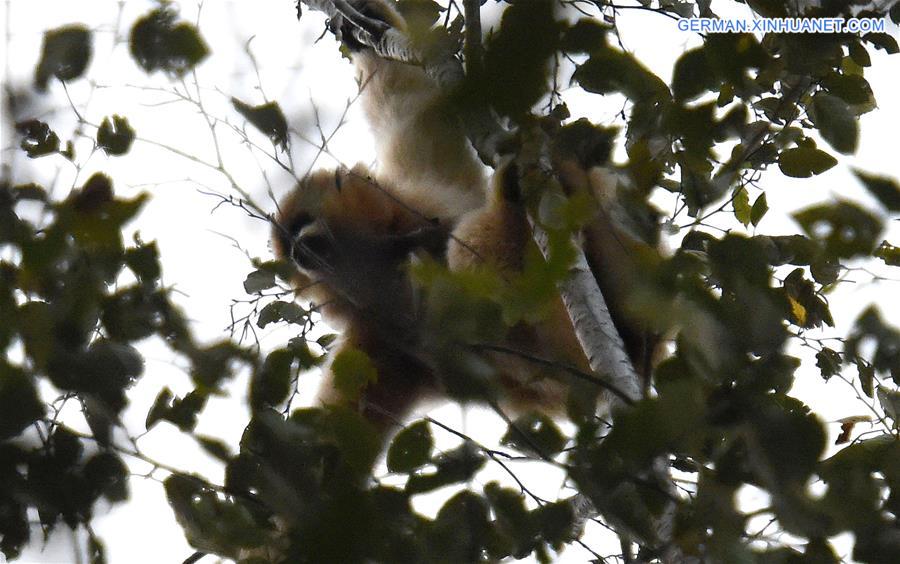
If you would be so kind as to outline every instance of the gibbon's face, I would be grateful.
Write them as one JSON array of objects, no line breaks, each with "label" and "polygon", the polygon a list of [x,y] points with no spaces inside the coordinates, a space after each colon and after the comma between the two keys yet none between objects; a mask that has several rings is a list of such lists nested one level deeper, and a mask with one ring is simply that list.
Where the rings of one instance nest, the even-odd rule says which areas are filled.
[{"label": "gibbon's face", "polygon": [[417,313],[413,288],[406,271],[409,256],[420,244],[415,220],[386,195],[382,189],[368,177],[365,169],[358,167],[351,170],[318,171],[310,176],[283,200],[273,232],[275,251],[279,257],[291,260],[297,268],[294,284],[301,296],[322,307],[331,322],[341,323],[350,316],[367,320],[388,327],[407,327],[415,321]]}]

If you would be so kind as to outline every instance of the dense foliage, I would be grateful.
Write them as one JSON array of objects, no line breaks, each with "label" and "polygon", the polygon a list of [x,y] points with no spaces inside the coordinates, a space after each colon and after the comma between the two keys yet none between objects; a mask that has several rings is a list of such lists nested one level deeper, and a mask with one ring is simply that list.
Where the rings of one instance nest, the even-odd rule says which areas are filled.
[{"label": "dense foliage", "polygon": [[[800,234],[767,234],[757,229],[770,208],[758,175],[766,169],[794,178],[816,177],[839,163],[833,153],[852,154],[858,145],[858,116],[878,109],[865,75],[873,48],[896,54],[898,42],[888,34],[776,35],[711,35],[678,58],[670,85],[616,45],[616,28],[598,15],[605,2],[579,2],[586,14],[547,1],[510,2],[499,25],[485,42],[483,73],[464,84],[460,103],[490,106],[512,123],[518,160],[527,164],[548,148],[574,156],[586,166],[607,164],[611,143],[624,143],[628,160],[621,164],[633,188],[627,207],[636,225],[671,236],[678,226],[655,221],[654,192],[668,191],[690,218],[666,256],[648,256],[638,307],[659,331],[674,336],[671,352],[654,371],[654,392],[606,422],[595,417],[597,389],[579,387],[569,400],[570,433],[540,414],[512,421],[501,447],[466,441],[452,451],[436,449],[432,420],[416,421],[395,435],[384,454],[376,431],[357,413],[344,409],[291,409],[298,377],[322,363],[333,337],[311,337],[314,312],[289,299],[289,265],[258,259],[243,288],[260,303],[256,325],[284,324],[297,336],[265,354],[230,340],[200,344],[160,278],[165,261],[152,242],[123,240],[123,228],[138,216],[147,197],[118,198],[114,178],[96,173],[60,199],[8,170],[0,186],[0,546],[10,560],[37,537],[30,516],[37,514],[44,535],[60,525],[89,530],[91,562],[105,562],[103,543],[90,526],[97,500],[127,501],[129,472],[124,459],[142,454],[118,432],[133,382],[143,374],[141,343],[158,338],[185,360],[196,389],[180,398],[163,386],[146,417],[146,429],[167,421],[193,437],[226,467],[224,484],[174,471],[164,484],[170,504],[189,541],[199,551],[252,562],[489,561],[533,555],[544,561],[580,537],[581,527],[572,499],[542,500],[522,489],[494,482],[476,488],[471,481],[485,465],[504,464],[510,452],[559,465],[621,539],[625,557],[637,546],[648,560],[663,551],[652,522],[672,495],[651,479],[653,463],[663,457],[683,480],[672,541],[685,555],[726,562],[837,562],[830,539],[849,531],[854,537],[853,559],[868,562],[900,562],[899,491],[900,337],[890,309],[869,306],[840,341],[816,340],[807,331],[834,325],[828,299],[849,262],[866,259],[897,267],[899,249],[883,239],[887,218],[900,211],[900,184],[879,172],[854,172],[881,209],[843,198],[796,211]],[[514,281],[490,272],[450,274],[440,264],[422,264],[415,274],[427,293],[437,343],[488,343],[492,332],[537,315],[569,268],[571,235],[584,221],[581,201],[567,201],[538,177],[525,184],[527,199],[555,244],[549,262],[536,255]],[[801,362],[787,350],[796,341],[815,348],[821,378],[853,378],[877,408],[873,431],[857,437],[848,421],[844,449],[827,459],[825,425],[809,406],[788,395]],[[128,47],[136,66],[178,81],[215,53],[195,27],[166,2],[132,23]],[[47,31],[33,81],[38,92],[86,78],[92,53],[92,30],[75,24]],[[241,369],[252,373],[247,397],[252,413],[236,454],[221,442],[193,433],[207,400]],[[573,63],[570,79],[586,92],[627,98],[623,132],[572,119],[555,89],[562,59]],[[21,150],[33,159],[82,159],[49,120],[16,115]],[[438,358],[458,377],[446,387],[459,400],[485,401],[497,393],[475,349]],[[283,150],[292,141],[288,121],[276,101],[255,106],[233,98],[234,113]],[[95,127],[95,146],[111,158],[125,158],[138,139],[126,116],[110,115]],[[400,5],[423,26],[437,25],[444,38],[458,38],[461,24],[429,0],[405,0]],[[336,358],[332,368],[347,386],[361,385],[377,376],[364,353]],[[412,509],[413,498],[452,485],[463,485],[431,519]],[[711,16],[714,2],[641,2],[661,14]],[[770,506],[749,513],[737,495],[748,484],[768,493]],[[74,401],[92,432],[78,434],[58,415]],[[774,540],[749,524],[762,514],[787,536]],[[847,15],[843,2],[825,2],[812,15]],[[373,469],[383,453],[391,481],[373,480]],[[727,231],[706,228],[706,218],[729,215]],[[767,16],[784,3],[763,2]]]}]

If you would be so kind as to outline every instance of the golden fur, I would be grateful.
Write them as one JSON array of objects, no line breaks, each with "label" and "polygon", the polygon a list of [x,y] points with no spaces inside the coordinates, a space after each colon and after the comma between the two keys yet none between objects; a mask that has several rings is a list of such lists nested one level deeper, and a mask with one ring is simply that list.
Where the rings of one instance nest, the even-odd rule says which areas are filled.
[{"label": "golden fur", "polygon": [[[451,270],[464,270],[485,262],[508,274],[521,269],[524,255],[533,242],[523,207],[503,191],[503,168],[495,176],[495,187],[488,189],[482,168],[437,86],[417,67],[380,58],[371,50],[350,45],[360,77],[361,98],[375,137],[380,162],[374,178],[361,164],[351,170],[318,171],[305,180],[281,205],[274,236],[276,254],[299,264],[295,281],[300,297],[320,305],[327,322],[344,332],[336,353],[351,346],[368,354],[378,372],[378,381],[364,389],[360,398],[344,398],[327,375],[318,399],[325,404],[354,402],[373,421],[383,428],[393,418],[401,420],[418,401],[439,392],[441,381],[423,347],[421,302],[406,271],[411,256],[424,251],[442,260],[439,239],[452,229],[445,259]],[[557,163],[561,183],[569,192],[586,191],[597,201],[597,215],[584,231],[587,257],[638,372],[645,376],[656,342],[625,306],[638,276],[634,250],[646,245],[620,228],[614,219],[617,195],[614,176],[604,169],[587,170],[573,162]],[[485,353],[505,394],[500,404],[519,411],[536,408],[549,413],[559,413],[565,404],[571,376],[564,369],[551,369],[524,356],[500,352]],[[492,343],[589,372],[589,367],[560,298],[554,299],[543,322],[514,325]],[[362,12],[402,28],[402,19],[385,0],[354,1]]]}]

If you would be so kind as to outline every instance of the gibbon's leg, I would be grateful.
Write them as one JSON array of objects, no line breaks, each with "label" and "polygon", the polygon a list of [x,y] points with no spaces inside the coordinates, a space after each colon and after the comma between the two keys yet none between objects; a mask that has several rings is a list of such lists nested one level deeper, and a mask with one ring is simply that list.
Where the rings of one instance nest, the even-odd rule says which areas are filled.
[{"label": "gibbon's leg", "polygon": [[[396,196],[427,217],[450,225],[463,214],[484,205],[486,184],[485,170],[468,141],[449,98],[420,67],[383,58],[370,49],[353,40],[349,33],[343,32],[343,36],[357,70],[362,102],[375,142],[378,163],[377,178],[393,187]],[[381,20],[398,30],[407,31],[407,25],[389,0],[352,0],[353,5],[365,15]]]},{"label": "gibbon's leg", "polygon": [[[598,213],[584,230],[586,256],[609,307],[612,319],[623,340],[637,372],[646,380],[660,339],[650,333],[631,311],[627,302],[632,296],[639,271],[635,255],[652,247],[620,228],[614,220],[616,191],[614,174],[605,169],[584,170],[570,163],[562,168],[561,179],[568,190],[589,190],[598,200]],[[492,198],[485,207],[468,214],[459,222],[448,245],[448,263],[452,270],[471,268],[485,262],[503,271],[520,271],[525,250],[534,243],[524,210],[518,201],[515,169],[501,166],[495,176]],[[510,329],[504,340],[507,346],[545,359],[557,361],[589,373],[590,368],[561,299],[556,297],[545,320],[533,325],[520,324]],[[564,406],[569,378],[561,372],[543,378],[539,367],[525,358],[516,359],[511,354],[491,354],[508,397],[507,403],[513,407],[558,411]]]},{"label": "gibbon's leg", "polygon": [[[584,372],[590,372],[590,367],[578,342],[561,298],[557,296],[553,300],[543,321],[533,324],[522,322],[511,328],[495,343],[522,354],[518,355],[507,352],[487,353],[495,369],[505,396],[500,404],[517,412],[535,409],[551,415],[558,415],[564,411],[571,377],[562,366],[572,367]],[[504,272],[516,272],[522,269],[526,249],[534,245],[531,232],[524,209],[519,201],[516,169],[510,166],[501,166],[494,177],[490,201],[483,207],[464,216],[455,229],[448,245],[448,264],[450,269],[456,271],[472,268],[485,264]],[[528,356],[559,363],[561,369],[554,370],[530,360]]]},{"label": "gibbon's leg", "polygon": [[[618,178],[614,172],[604,167],[585,168],[571,160],[558,163],[556,167],[564,188],[570,192],[585,190],[597,201],[597,215],[584,229],[586,257],[610,310],[611,317],[624,343],[626,350],[645,389],[649,390],[651,372],[661,353],[662,340],[642,319],[633,302],[642,271],[640,260],[652,260],[659,252],[658,232],[653,235],[653,240],[647,240],[648,235],[640,235],[623,207]],[[655,232],[657,220],[655,216],[650,219]]]},{"label": "gibbon's leg", "polygon": [[388,189],[373,182],[364,167],[358,166],[352,170],[316,171],[282,201],[273,231],[275,255],[292,260],[297,269],[293,282],[299,296],[320,306],[324,319],[344,334],[342,343],[335,351],[353,346],[367,354],[378,372],[378,379],[363,390],[360,398],[344,398],[328,373],[318,399],[326,404],[353,404],[384,430],[393,417],[402,418],[427,389],[436,387],[431,372],[420,358],[418,329],[421,321],[421,309],[406,269],[411,253],[424,251],[442,256],[447,236],[446,230],[424,220],[395,201]]}]

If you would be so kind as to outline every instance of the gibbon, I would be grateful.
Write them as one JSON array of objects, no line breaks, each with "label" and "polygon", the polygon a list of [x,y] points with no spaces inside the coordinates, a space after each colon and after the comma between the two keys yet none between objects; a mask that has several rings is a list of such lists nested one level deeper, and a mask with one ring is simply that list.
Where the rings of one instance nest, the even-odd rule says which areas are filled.
[{"label": "gibbon", "polygon": [[438,388],[431,371],[418,349],[418,329],[423,313],[405,266],[415,251],[443,255],[447,231],[398,203],[389,190],[375,182],[363,165],[351,169],[321,170],[313,173],[282,201],[273,224],[273,245],[277,257],[291,260],[297,268],[292,281],[300,297],[316,305],[327,322],[342,333],[341,341],[331,352],[332,359],[343,350],[354,348],[366,352],[378,373],[377,381],[369,384],[358,398],[343,398],[330,374],[326,375],[317,399],[324,405],[354,405],[379,428],[385,429],[403,417],[418,399],[432,394]]},{"label": "gibbon", "polygon": [[[302,182],[281,204],[273,232],[275,254],[293,261],[298,270],[294,280],[299,296],[320,306],[325,320],[343,333],[342,342],[332,351],[332,358],[347,348],[358,348],[371,358],[379,377],[363,389],[359,397],[344,397],[328,373],[317,400],[324,405],[353,405],[383,431],[402,420],[419,401],[442,394],[444,380],[424,344],[423,301],[406,270],[413,255],[428,254],[458,272],[485,263],[509,274],[521,269],[526,250],[533,245],[525,211],[518,197],[515,167],[501,166],[490,184],[444,96],[420,68],[380,57],[344,32],[343,39],[358,70],[362,102],[374,135],[379,161],[373,174],[364,167],[318,171]],[[584,230],[585,251],[638,373],[646,377],[657,341],[626,308],[637,275],[636,250],[647,245],[617,222],[617,185],[609,170],[583,166],[573,160],[556,162],[562,185],[570,192],[586,192],[597,201],[597,215]],[[516,411],[534,409],[557,415],[564,409],[572,378],[563,365],[591,372],[560,298],[556,298],[543,322],[517,324],[493,342],[506,350],[483,353],[494,370],[502,395],[499,406]],[[405,22],[387,0],[351,0],[358,11],[403,30]],[[560,369],[546,367],[558,362]]]}]

